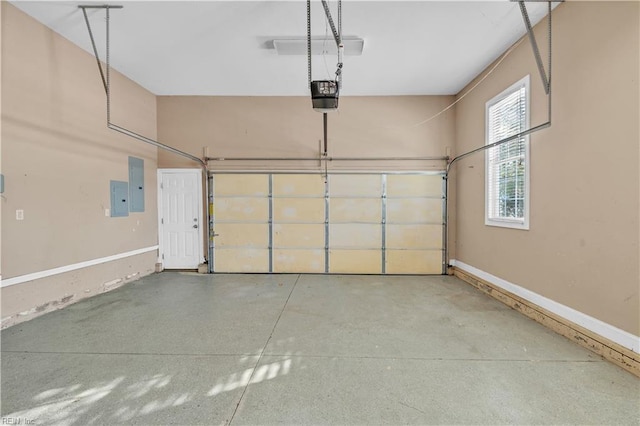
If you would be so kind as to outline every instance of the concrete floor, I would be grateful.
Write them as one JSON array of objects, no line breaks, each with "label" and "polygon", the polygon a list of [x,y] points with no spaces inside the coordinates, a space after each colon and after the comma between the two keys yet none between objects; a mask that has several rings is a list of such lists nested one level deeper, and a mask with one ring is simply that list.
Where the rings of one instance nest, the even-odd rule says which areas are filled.
[{"label": "concrete floor", "polygon": [[10,418],[37,424],[414,424],[640,424],[640,380],[452,277],[335,276],[293,275],[206,275],[161,273],[2,331],[2,423]]}]

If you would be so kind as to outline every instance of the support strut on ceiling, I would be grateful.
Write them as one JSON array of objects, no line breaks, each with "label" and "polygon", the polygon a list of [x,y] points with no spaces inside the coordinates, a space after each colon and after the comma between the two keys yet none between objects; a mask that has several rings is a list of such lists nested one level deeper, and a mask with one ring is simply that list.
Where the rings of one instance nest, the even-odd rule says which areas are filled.
[{"label": "support strut on ceiling", "polygon": [[[164,144],[126,129],[111,122],[110,117],[110,57],[109,53],[110,49],[110,33],[109,29],[110,21],[110,16],[109,11],[112,9],[122,9],[123,5],[79,5],[78,8],[82,9],[90,38],[92,47],[107,97],[107,124],[110,129],[117,131],[131,137],[156,146],[157,147],[187,158],[205,166],[207,165],[203,160],[195,156],[180,150]],[[106,13],[106,55],[105,70],[100,59],[93,34],[90,22],[87,15],[86,9],[104,9]]]},{"label": "support strut on ceiling", "polygon": [[93,5],[80,5],[79,8],[82,9],[83,14],[90,38],[93,50],[97,63],[100,74],[106,94],[108,94],[108,87],[103,68],[96,46],[95,40],[93,34],[88,17],[86,9],[121,9],[124,7],[120,5],[103,5],[99,6]]},{"label": "support strut on ceiling", "polygon": [[[545,69],[536,38],[529,16],[525,0],[511,0],[518,2],[523,19],[534,55],[545,92],[548,95],[550,91],[551,81],[551,68],[550,64],[551,60],[551,29],[549,28],[548,38],[549,44],[549,69],[545,71]],[[551,14],[551,1],[548,1],[549,8],[548,15],[550,20]]]},{"label": "support strut on ceiling", "polygon": [[330,11],[329,6],[326,0],[321,0],[325,13],[328,22],[335,40],[337,46],[339,49],[342,42],[341,37],[341,28],[339,31],[336,27],[334,22]]}]

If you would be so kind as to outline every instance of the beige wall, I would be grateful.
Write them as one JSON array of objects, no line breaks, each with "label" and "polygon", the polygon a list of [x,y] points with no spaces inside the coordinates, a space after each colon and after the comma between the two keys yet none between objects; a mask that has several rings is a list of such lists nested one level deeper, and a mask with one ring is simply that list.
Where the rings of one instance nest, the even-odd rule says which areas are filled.
[{"label": "beige wall", "polygon": [[[573,308],[635,335],[640,335],[639,194],[639,6],[638,2],[568,2],[559,6],[554,13],[553,127],[531,136],[531,176],[530,231],[525,231],[484,226],[484,155],[480,154],[461,161],[456,165],[458,214],[456,259]],[[485,102],[527,74],[531,74],[532,90],[532,125],[546,121],[546,101],[528,41],[524,41],[496,70],[486,81],[457,105],[457,151],[463,152],[484,144],[484,114]],[[546,40],[545,24],[535,30],[540,40]]]},{"label": "beige wall", "polygon": [[[160,141],[180,148],[196,155],[201,155],[206,146],[210,157],[317,157],[320,151],[320,143],[323,138],[322,114],[312,110],[309,97],[224,97],[164,96],[158,98],[158,133]],[[329,113],[329,144],[328,155],[334,157],[420,156],[444,156],[454,143],[454,115],[451,111],[424,125],[415,125],[453,102],[452,96],[403,96],[399,97],[341,97],[339,111]],[[400,163],[386,162],[373,164],[353,163],[331,163],[332,168],[415,169],[419,168],[442,169],[444,162]],[[317,162],[290,164],[272,163],[211,163],[212,167],[223,168],[272,167],[317,168]],[[189,161],[163,152],[159,152],[159,167],[195,167]]]},{"label": "beige wall", "polygon": [[[157,149],[108,130],[106,126],[105,96],[94,57],[69,42],[6,2],[2,3],[2,170],[5,176],[6,188],[2,202],[2,276],[6,279],[157,245],[156,178]],[[7,287],[2,290],[2,317],[7,318],[28,307],[36,307],[73,293],[76,301],[86,291],[96,291],[107,281],[145,274],[153,270],[155,256],[143,255],[128,262],[120,262],[121,267],[101,269],[93,275],[91,267],[82,271],[83,287],[81,293],[73,279],[63,282],[54,277]],[[156,134],[156,97],[119,74],[112,72],[113,122],[153,138]],[[105,217],[104,210],[110,208],[109,180],[128,181],[128,159],[130,155],[145,159],[146,211],[123,218]],[[16,209],[24,209],[24,221],[16,221]],[[50,285],[55,291],[33,291]]]}]

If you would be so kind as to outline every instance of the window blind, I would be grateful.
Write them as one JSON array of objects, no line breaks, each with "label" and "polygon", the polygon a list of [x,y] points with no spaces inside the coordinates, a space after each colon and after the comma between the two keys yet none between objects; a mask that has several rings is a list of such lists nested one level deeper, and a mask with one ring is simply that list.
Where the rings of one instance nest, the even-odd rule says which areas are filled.
[{"label": "window blind", "polygon": [[[526,189],[526,149],[527,137],[522,137],[487,150],[487,219],[524,220],[525,215]],[[527,87],[523,84],[518,86],[488,107],[487,124],[487,145],[496,142],[525,130],[527,123]]]}]

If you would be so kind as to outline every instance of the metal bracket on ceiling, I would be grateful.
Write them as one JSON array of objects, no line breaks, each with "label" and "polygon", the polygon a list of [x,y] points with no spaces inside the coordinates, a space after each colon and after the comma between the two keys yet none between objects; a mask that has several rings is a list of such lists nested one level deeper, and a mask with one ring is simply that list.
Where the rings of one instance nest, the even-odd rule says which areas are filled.
[{"label": "metal bracket on ceiling", "polygon": [[[321,0],[327,22],[330,27],[337,47],[338,57],[338,61],[335,80],[339,88],[341,85],[341,75],[343,63],[344,47],[342,40],[342,0],[338,0],[337,4],[338,8],[338,24],[336,28],[327,0]],[[311,45],[312,41],[311,30],[311,0],[307,0],[307,45],[308,67],[308,79],[309,87],[311,90],[312,84],[312,57]]]},{"label": "metal bracket on ceiling", "polygon": [[[321,0],[325,13],[328,22],[334,37],[337,47],[339,48],[342,42],[341,37],[341,28],[337,29],[335,25],[330,11],[329,6],[326,0]],[[341,20],[339,18],[339,27]]]},{"label": "metal bracket on ceiling", "polygon": [[86,9],[106,9],[108,14],[110,9],[121,9],[124,7],[121,5],[78,5],[78,8],[82,10],[85,21],[89,34],[93,50],[97,63],[98,67],[105,91],[108,96],[109,92],[109,86],[98,52],[92,30],[88,17]]},{"label": "metal bracket on ceiling", "polygon": [[[551,81],[551,53],[552,27],[551,25],[552,7],[553,0],[547,0],[548,6],[548,44],[549,42],[548,73],[545,69],[537,42],[529,16],[526,4],[526,0],[510,0],[518,2],[532,48],[538,69],[542,80],[543,86],[547,95],[550,93]],[[564,0],[554,0],[557,2],[561,2]]]}]

